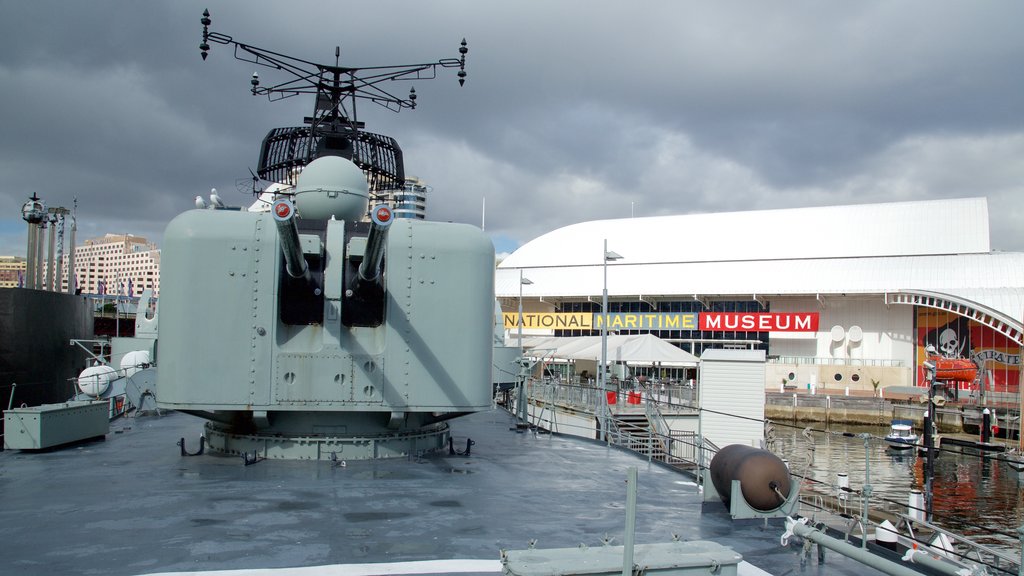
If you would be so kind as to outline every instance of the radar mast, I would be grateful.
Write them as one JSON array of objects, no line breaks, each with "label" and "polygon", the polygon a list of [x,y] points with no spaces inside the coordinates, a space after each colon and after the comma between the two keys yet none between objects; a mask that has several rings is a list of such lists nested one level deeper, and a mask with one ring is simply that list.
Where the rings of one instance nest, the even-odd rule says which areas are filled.
[{"label": "radar mast", "polygon": [[302,94],[315,94],[313,115],[304,118],[304,126],[272,128],[263,140],[257,174],[263,180],[293,186],[297,176],[305,166],[318,157],[331,155],[344,157],[357,165],[366,174],[371,193],[403,188],[404,172],[401,149],[394,138],[364,130],[365,124],[357,119],[357,103],[361,100],[376,104],[394,112],[415,108],[417,95],[413,86],[404,98],[390,89],[389,82],[434,79],[441,68],[456,68],[459,85],[464,85],[467,75],[465,68],[468,49],[466,39],[461,40],[457,58],[444,58],[433,62],[383,66],[354,67],[341,65],[341,47],[335,46],[335,64],[321,64],[285,55],[234,40],[231,36],[209,30],[212,23],[209,11],[204,10],[201,22],[203,26],[202,41],[199,47],[203,61],[207,59],[212,44],[233,45],[235,58],[286,75],[286,79],[271,85],[264,85],[257,71],[250,78],[251,93],[275,101]]}]

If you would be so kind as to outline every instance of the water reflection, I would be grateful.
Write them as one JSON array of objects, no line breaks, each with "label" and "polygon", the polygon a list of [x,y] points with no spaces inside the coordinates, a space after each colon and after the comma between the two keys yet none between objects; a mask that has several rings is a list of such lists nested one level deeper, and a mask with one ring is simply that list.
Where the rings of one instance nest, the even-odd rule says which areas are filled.
[{"label": "water reflection", "polygon": [[[870,481],[873,491],[872,508],[905,513],[910,489],[923,490],[925,457],[916,455],[916,450],[893,451],[880,439],[889,431],[885,427],[849,427],[846,436],[838,431],[804,433],[804,429],[775,424],[776,453],[789,461],[792,472],[835,487],[837,474],[847,473],[851,490],[858,491],[865,485],[865,474],[870,464]],[[1016,530],[1024,523],[1024,493],[1024,477],[1001,461],[980,456],[943,452],[935,461],[934,496],[933,512],[936,524],[951,531],[964,534],[977,542],[1016,552],[1021,550]],[[851,495],[848,506],[859,511],[861,504],[859,495]],[[871,434],[866,447],[860,433]],[[835,492],[827,486],[820,486],[821,491]]]}]

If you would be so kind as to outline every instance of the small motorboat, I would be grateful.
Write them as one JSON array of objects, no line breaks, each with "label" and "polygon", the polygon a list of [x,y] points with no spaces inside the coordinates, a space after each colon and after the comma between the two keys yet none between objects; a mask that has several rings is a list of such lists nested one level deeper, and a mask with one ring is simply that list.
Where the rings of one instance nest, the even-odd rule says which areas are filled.
[{"label": "small motorboat", "polygon": [[1024,454],[1014,447],[1003,454],[1001,458],[1008,466],[1018,472],[1024,472]]},{"label": "small motorboat", "polygon": [[890,432],[884,438],[890,449],[901,451],[914,448],[918,441],[918,437],[913,430],[913,421],[898,419],[891,422]]}]

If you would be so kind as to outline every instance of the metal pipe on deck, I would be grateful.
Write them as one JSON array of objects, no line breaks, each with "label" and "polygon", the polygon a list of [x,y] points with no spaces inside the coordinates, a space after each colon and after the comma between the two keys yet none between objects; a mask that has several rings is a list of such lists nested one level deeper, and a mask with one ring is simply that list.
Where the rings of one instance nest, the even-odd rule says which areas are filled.
[{"label": "metal pipe on deck", "polygon": [[385,205],[377,205],[371,212],[372,223],[368,237],[363,259],[358,269],[358,277],[360,282],[375,282],[380,274],[388,230],[393,220],[393,216],[389,207]]},{"label": "metal pipe on deck", "polygon": [[[786,533],[782,539],[782,544],[787,545],[789,533],[795,535],[825,547],[892,576],[920,576],[920,571],[883,558],[867,550],[828,536],[818,529],[804,523],[805,519],[796,520],[792,518],[786,518]],[[931,559],[928,554],[918,551],[912,551],[906,556],[906,561],[923,565],[943,574],[954,576],[962,573],[959,568],[945,562]],[[861,536],[866,539],[866,535]]]},{"label": "metal pipe on deck", "polygon": [[626,520],[624,539],[623,565],[622,576],[630,576],[637,573],[636,567],[634,565],[634,552],[636,517],[637,491],[638,472],[637,468],[630,466],[627,471],[627,487]]},{"label": "metal pipe on deck", "polygon": [[304,259],[298,234],[297,225],[294,217],[295,211],[293,204],[288,199],[279,199],[272,205],[272,212],[278,232],[286,265],[286,270],[289,276],[297,279],[301,278],[308,280],[310,276],[308,267]]}]

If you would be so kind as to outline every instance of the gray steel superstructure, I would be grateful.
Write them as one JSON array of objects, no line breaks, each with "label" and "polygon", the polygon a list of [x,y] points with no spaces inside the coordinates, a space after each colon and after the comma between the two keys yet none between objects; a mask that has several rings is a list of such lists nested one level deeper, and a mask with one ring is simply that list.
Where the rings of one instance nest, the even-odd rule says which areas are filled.
[{"label": "gray steel superstructure", "polygon": [[[281,436],[302,437],[323,446],[295,457],[325,457],[331,453],[351,459],[366,441],[395,455],[444,446],[445,437],[428,438],[422,434],[453,415],[491,408],[491,334],[493,330],[493,247],[479,229],[464,225],[402,219],[393,221],[383,245],[387,265],[380,293],[359,300],[357,270],[367,246],[366,237],[351,234],[358,224],[344,220],[324,220],[320,229],[298,235],[313,278],[299,281],[288,276],[280,238],[269,214],[230,210],[193,210],[173,220],[165,236],[159,343],[159,406],[201,414],[222,425],[211,425],[211,433],[230,429],[266,437],[226,450],[245,451],[270,441],[284,451]],[[373,306],[380,319],[359,317]]]}]

